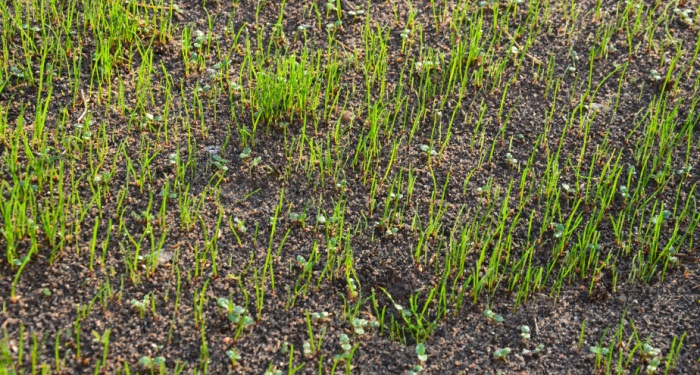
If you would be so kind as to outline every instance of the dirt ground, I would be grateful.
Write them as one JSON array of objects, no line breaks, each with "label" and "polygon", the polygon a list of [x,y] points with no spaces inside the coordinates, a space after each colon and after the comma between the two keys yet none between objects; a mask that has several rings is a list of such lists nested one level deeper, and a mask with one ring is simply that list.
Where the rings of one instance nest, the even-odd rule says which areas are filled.
[{"label": "dirt ground", "polygon": [[[16,133],[20,116],[31,135],[36,129],[42,89],[16,74],[0,88],[0,121],[6,124],[0,144],[2,199],[10,203],[14,186],[25,183],[41,185],[32,193],[39,213],[65,190],[65,230],[57,248],[41,235],[31,262],[0,260],[1,339],[0,373],[273,373],[406,374],[420,362],[424,374],[540,374],[651,373],[644,343],[661,350],[658,373],[700,374],[700,267],[697,201],[700,170],[700,128],[696,111],[698,27],[680,23],[673,7],[697,9],[698,2],[682,1],[671,7],[640,1],[642,25],[660,20],[653,38],[656,48],[644,49],[647,34],[637,33],[629,55],[626,29],[621,26],[609,40],[610,50],[589,68],[589,50],[600,47],[601,30],[625,9],[624,1],[576,2],[574,18],[564,2],[414,2],[337,2],[344,16],[331,44],[326,24],[336,18],[326,4],[293,0],[284,2],[179,1],[168,37],[161,40],[143,31],[141,45],[152,46],[151,86],[140,82],[143,55],[134,43],[121,46],[130,58],[115,65],[113,94],[126,100],[106,99],[92,80],[98,28],[84,25],[85,4],[77,1],[73,50],[85,57],[76,66],[56,71],[46,117],[48,148],[38,151]],[[650,154],[669,155],[662,166],[672,172],[691,166],[689,174],[660,183],[650,179],[637,203],[647,220],[668,206],[678,216],[691,201],[686,217],[659,229],[660,249],[678,238],[674,263],[652,272],[646,281],[634,276],[638,251],[649,256],[652,246],[644,242],[648,227],[627,223],[632,253],[618,242],[613,217],[631,204],[617,193],[611,202],[583,198],[587,186],[606,186],[605,162],[621,165],[621,183],[627,181],[629,166],[636,167],[636,180],[650,173],[636,156],[657,112],[646,110],[662,99],[675,126],[669,151],[660,140]],[[271,71],[279,59],[305,50],[318,51],[323,69],[337,61],[339,100],[308,123],[300,114],[259,123],[250,88],[261,81],[245,81],[252,66],[244,44],[266,57]],[[462,67],[470,77],[462,99],[443,91],[455,44],[477,19],[483,19],[483,56]],[[595,229],[601,256],[597,272],[579,277],[579,267],[558,286],[556,278],[587,224],[602,209],[604,218]],[[531,269],[554,270],[550,279],[521,300],[511,268],[532,245]],[[214,41],[201,69],[184,63],[182,34],[185,29],[209,31]],[[385,36],[386,86],[369,84],[371,51],[364,34],[370,28]],[[444,68],[435,72],[436,92],[426,95],[421,74],[403,72],[429,50],[443,52]],[[111,171],[105,185],[96,184],[93,164],[101,159],[97,147],[63,135],[76,133],[88,115],[94,141],[105,139],[103,171]],[[557,193],[556,208],[548,206],[549,193],[526,195],[520,188],[540,190],[552,170],[551,154],[558,152],[559,163],[554,189],[572,185],[576,194]],[[380,131],[378,153],[369,159],[359,145],[370,145],[371,122],[384,116],[409,125]],[[463,228],[472,228],[462,274],[444,270]],[[491,272],[491,260],[500,258],[503,269],[494,286],[474,299],[473,279]],[[674,54],[684,51],[667,87],[649,76],[654,69],[666,75],[669,63],[659,67],[664,51]],[[560,244],[554,221],[563,223],[580,213],[582,222],[566,243]],[[244,308],[251,324],[233,323],[218,298],[227,298]],[[423,31],[406,54],[402,34],[412,13]],[[494,70],[503,63],[502,78],[486,77],[481,85],[471,78],[487,60]],[[22,63],[22,35],[4,41],[13,65]],[[183,188],[168,201],[179,172],[172,162],[174,154],[191,161],[182,173]],[[404,196],[400,215],[382,223],[394,193]],[[169,118],[169,128],[139,124],[145,112]],[[50,156],[55,176],[38,176],[37,155]],[[181,196],[191,197],[195,220],[185,228]],[[352,360],[339,361],[342,333],[351,337]],[[495,7],[509,18],[510,33],[493,26]],[[232,50],[223,78],[208,70]],[[143,155],[151,156],[146,186],[138,181]],[[519,50],[532,39],[519,65],[509,55],[515,39]],[[413,304],[422,315],[410,325],[401,316]],[[129,264],[136,242],[145,244],[135,270]],[[17,241],[18,254],[30,252],[33,236]],[[490,255],[507,242],[509,251],[478,260],[482,247]],[[4,230],[18,221],[4,205]],[[352,318],[375,322],[358,334]],[[507,229],[498,236],[487,235],[503,220]],[[426,347],[427,360],[417,360],[416,344]],[[410,124],[419,111],[426,114],[414,132]],[[410,195],[405,184],[393,189],[410,174],[414,178]],[[390,102],[401,86],[406,92],[404,101]],[[439,157],[427,158],[423,144],[440,152]],[[310,279],[308,290],[294,298],[295,289]],[[305,356],[303,346],[312,340],[319,347]],[[239,130],[256,128],[258,135],[246,139]],[[340,221],[319,224],[319,212]],[[2,13],[12,15],[20,2],[14,1]],[[389,102],[378,116],[371,104]],[[234,230],[234,218],[245,222],[246,230]],[[458,9],[463,7],[468,17],[457,24]],[[153,95],[145,105],[139,101],[144,90]],[[163,367],[142,362],[163,357]],[[309,319],[313,313],[328,312],[328,318]],[[502,358],[494,354],[505,347],[511,352]],[[7,237],[0,237],[0,248],[10,247]],[[335,245],[344,256],[330,258]],[[522,338],[522,325],[529,328],[529,339]],[[559,245],[564,256],[551,260]],[[225,159],[225,171],[212,155]],[[231,349],[240,356],[232,366]],[[347,16],[356,7],[365,13]],[[16,27],[7,19],[0,27]],[[522,163],[511,169],[510,158]],[[520,25],[537,25],[536,32]]]}]

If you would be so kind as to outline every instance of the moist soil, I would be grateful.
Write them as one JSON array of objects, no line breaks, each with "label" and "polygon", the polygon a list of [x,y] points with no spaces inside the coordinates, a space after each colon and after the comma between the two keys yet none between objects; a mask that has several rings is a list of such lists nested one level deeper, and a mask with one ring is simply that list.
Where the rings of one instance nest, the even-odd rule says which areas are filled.
[{"label": "moist soil", "polygon": [[[210,103],[199,118],[194,152],[182,138],[165,142],[152,131],[129,128],[128,114],[74,95],[74,81],[61,74],[54,80],[48,127],[55,127],[65,107],[71,123],[77,122],[86,104],[95,123],[106,123],[110,141],[108,164],[120,156],[118,148],[126,140],[126,153],[138,156],[145,141],[159,142],[159,155],[152,162],[154,181],[147,186],[134,185],[123,162],[119,162],[102,206],[87,209],[77,235],[53,258],[42,252],[25,267],[16,286],[18,297],[9,298],[17,268],[0,261],[0,291],[2,327],[10,356],[22,372],[31,373],[32,340],[39,340],[39,362],[60,373],[94,373],[98,363],[104,373],[141,369],[140,357],[164,357],[169,372],[184,364],[184,372],[261,374],[272,366],[287,373],[290,354],[283,351],[284,342],[294,346],[293,368],[303,365],[298,374],[331,373],[340,334],[348,334],[358,346],[350,366],[340,363],[336,371],[358,374],[405,374],[417,363],[414,336],[395,337],[390,327],[368,328],[366,335],[353,335],[353,328],[343,312],[361,302],[358,316],[372,321],[378,319],[371,295],[385,312],[385,322],[401,320],[395,304],[408,307],[412,298],[440,283],[440,257],[417,262],[413,254],[420,236],[406,229],[392,235],[365,223],[379,220],[381,207],[370,213],[370,187],[366,171],[347,163],[343,188],[330,177],[321,185],[319,173],[295,167],[306,160],[290,160],[285,144],[301,134],[299,120],[292,119],[286,130],[259,131],[251,150],[265,168],[250,168],[250,161],[239,158],[241,140],[230,119],[252,127],[252,110],[232,114],[229,98],[224,94],[214,109]],[[629,354],[632,333],[662,349],[665,356],[683,335],[683,344],[671,373],[700,374],[700,263],[694,246],[700,239],[696,232],[682,249],[679,264],[645,282],[628,278],[633,259],[618,260],[619,281],[608,270],[597,281],[574,279],[555,292],[547,285],[519,304],[505,279],[493,293],[485,294],[445,314],[423,341],[428,353],[422,372],[429,374],[588,374],[607,371],[598,367],[590,347],[616,342],[611,372],[617,372],[617,352]],[[460,215],[488,210],[489,199],[473,192],[490,182],[504,189],[521,178],[506,165],[506,153],[519,160],[528,160],[547,120],[555,124],[533,161],[532,181],[538,181],[547,170],[547,148],[557,148],[566,117],[582,98],[581,80],[588,80],[587,53],[596,44],[593,0],[576,5],[580,16],[573,34],[563,29],[565,15],[556,10],[528,50],[524,70],[506,66],[504,83],[493,87],[471,87],[454,119],[451,142],[438,162],[427,163],[425,152],[417,146],[431,140],[431,126],[420,127],[413,143],[399,146],[391,172],[412,169],[417,178],[406,216],[428,220],[434,190],[443,195],[447,209],[439,230],[426,246],[437,254]],[[128,183],[127,212],[144,212],[155,195],[154,208],[162,201],[157,195],[172,170],[168,154],[196,152],[196,167],[186,172],[191,197],[207,196],[194,229],[181,229],[179,213],[174,209],[163,219],[168,230],[156,271],[132,283],[119,244],[122,238],[109,240],[104,263],[88,268],[94,224],[99,218],[98,245],[108,237],[107,221],[118,222],[119,190]],[[616,111],[601,110],[591,125],[588,151],[602,145],[618,151],[623,165],[634,165],[632,127],[662,89],[649,79],[649,71],[659,67],[660,56],[653,50],[628,55],[624,31],[612,37],[613,51],[590,72],[599,100],[609,106],[621,92]],[[173,40],[154,46],[154,66],[165,69],[187,99],[196,89],[213,81],[204,71],[186,73],[180,49],[180,30],[189,25],[207,31],[210,16],[225,52],[233,42],[221,31],[232,24],[235,30],[262,31],[265,46],[280,15],[280,3],[265,2],[256,17],[256,2],[180,2]],[[403,64],[401,25],[395,22],[394,13],[404,19],[411,9],[418,9],[416,21],[424,25],[423,44],[449,54],[453,34],[435,29],[431,2],[396,2],[372,2],[364,15],[345,21],[336,36],[335,52],[350,60],[365,49],[361,34],[369,16],[373,25],[389,29],[387,91],[395,89]],[[314,266],[310,289],[290,306],[290,296],[304,267],[296,259],[310,259],[315,245],[324,250],[327,232],[313,223],[318,209],[331,214],[339,197],[346,198],[345,223],[353,232],[348,241],[361,294],[353,299],[345,276],[317,283],[325,263]],[[351,146],[347,152],[351,160],[368,117],[362,69],[350,67],[340,79],[349,99],[333,111],[333,117],[349,124],[343,137]],[[262,313],[256,318],[254,278],[265,263],[271,224],[283,188],[285,209],[297,212],[309,207],[310,217],[303,226],[286,216],[279,221],[272,253],[282,246],[281,256],[273,256],[274,291],[267,280]],[[0,104],[7,109],[8,123],[15,123],[23,107],[29,121],[35,112],[37,87],[17,81],[0,93]],[[684,199],[698,198],[699,149],[688,160],[682,149],[670,164],[675,171],[689,161],[694,171],[681,182],[671,181],[661,199],[671,206],[679,193]],[[566,75],[573,51],[578,51],[581,63],[560,86],[553,118],[547,119],[552,107],[552,94],[533,60],[556,59],[554,77]],[[248,313],[257,320],[236,339],[235,327],[217,305],[217,297],[230,297],[239,305],[249,299]],[[298,25],[318,23],[305,0],[285,2],[283,28],[286,35],[295,35]],[[328,48],[328,32],[313,26],[299,39],[275,50],[280,54]],[[493,161],[481,164],[479,150],[470,144],[475,130],[471,120],[484,107],[487,146],[497,139]],[[313,324],[315,338],[326,329],[319,353],[304,357],[301,346],[309,337],[306,313],[328,311],[329,320]],[[198,277],[194,277],[195,252],[206,247],[207,236],[219,236],[217,271],[207,261]],[[228,164],[217,197],[209,194],[210,179],[216,175],[207,147],[219,147]],[[691,118],[692,80],[679,82],[675,95],[667,97],[669,107],[684,99],[676,118]],[[240,246],[224,222],[222,234],[213,233],[222,211],[224,218],[240,217],[248,228]],[[697,30],[676,22],[664,33],[695,46]],[[612,225],[605,220],[598,229],[604,250],[616,247]],[[537,248],[532,264],[547,265],[554,245],[547,239]],[[562,152],[578,156],[584,137],[564,136]],[[156,303],[141,316],[131,302],[150,294]],[[178,91],[170,109],[171,116],[186,116],[185,102]],[[101,364],[105,347],[92,335],[110,329],[108,361]],[[604,79],[615,67],[628,62],[625,81]],[[332,130],[332,124],[322,123],[310,137],[324,141]],[[126,217],[126,229],[135,234],[143,230],[143,219]],[[70,159],[76,172],[90,171],[85,156]],[[521,4],[510,30],[527,21],[527,7]],[[574,183],[573,162],[565,165],[560,181]],[[634,354],[622,372],[645,367],[639,356]],[[85,203],[93,195],[86,181],[76,185]],[[140,61],[137,52],[133,61],[121,67],[123,74],[133,74]],[[514,242],[525,243],[527,226],[513,230]],[[483,315],[487,308],[503,316],[503,323],[492,322]],[[230,72],[241,70],[242,56],[233,53]],[[242,357],[233,368],[226,352],[232,348]],[[616,2],[603,1],[602,14],[614,13]],[[511,348],[506,360],[494,358],[495,349]],[[91,62],[86,58],[80,68],[84,77],[90,77]],[[386,167],[392,149],[385,147],[379,163]],[[378,187],[378,202],[389,196],[387,185]],[[503,55],[510,46],[504,41],[491,47]],[[520,338],[521,325],[530,327],[531,339]],[[13,183],[7,165],[0,170],[3,180]],[[610,212],[622,209],[625,200],[616,198]],[[570,210],[575,200],[562,199],[562,211]],[[543,210],[542,202],[531,201],[527,210]],[[88,56],[96,41],[81,41]],[[203,307],[204,324],[195,319],[200,302]],[[0,145],[0,153],[7,156],[15,145]],[[155,91],[155,102],[165,104],[164,92]],[[501,107],[511,119],[499,126]],[[89,78],[79,84],[82,92],[90,92]],[[135,88],[126,85],[126,98],[136,97]],[[534,215],[534,228],[544,225],[541,215]],[[451,101],[443,112],[451,115],[457,103]],[[472,268],[478,254],[471,253],[467,263]],[[471,171],[472,176],[465,190],[462,182]],[[56,370],[55,353],[61,358],[60,370]],[[407,107],[418,106],[418,98],[412,98]],[[500,204],[489,216],[498,219]],[[614,340],[620,326],[624,338]],[[697,143],[699,126],[691,133]],[[210,358],[202,362],[203,350]]]}]

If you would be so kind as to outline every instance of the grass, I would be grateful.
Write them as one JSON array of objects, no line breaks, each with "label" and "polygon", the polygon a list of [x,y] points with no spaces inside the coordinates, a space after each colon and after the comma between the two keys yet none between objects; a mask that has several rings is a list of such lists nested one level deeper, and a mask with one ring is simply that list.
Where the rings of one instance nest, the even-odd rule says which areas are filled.
[{"label": "grass", "polygon": [[[87,269],[89,285],[98,285],[99,310],[108,311],[129,300],[133,321],[169,321],[168,345],[174,331],[191,323],[199,329],[199,359],[160,358],[144,352],[140,361],[115,359],[113,326],[89,333],[80,324],[98,309],[94,299],[81,299],[70,329],[42,333],[33,322],[20,322],[19,330],[4,330],[0,362],[8,371],[54,373],[77,367],[83,347],[101,354],[87,366],[98,372],[129,373],[135,369],[205,372],[221,353],[212,353],[211,329],[217,308],[227,311],[235,343],[269,319],[278,301],[306,325],[306,338],[288,351],[288,365],[265,367],[294,373],[316,362],[320,372],[352,371],[353,354],[362,347],[357,329],[406,345],[427,342],[439,325],[469,308],[503,297],[511,301],[514,312],[540,293],[556,298],[580,284],[591,297],[602,284],[615,291],[623,284],[660,283],[681,271],[697,245],[700,214],[697,207],[698,133],[698,13],[691,2],[619,2],[586,8],[574,2],[530,1],[527,5],[516,2],[391,2],[387,21],[373,3],[359,4],[351,15],[341,2],[298,4],[260,2],[252,15],[235,1],[221,14],[161,0],[118,2],[12,0],[0,4],[2,26],[0,70],[0,217],[4,308],[30,297],[36,275],[64,264]],[[676,332],[659,354],[625,317],[615,333],[607,330],[590,349],[595,356],[590,368],[612,373],[635,368],[669,373],[677,364],[687,332]],[[401,258],[429,282],[399,298],[369,282],[366,248],[379,250],[400,243]],[[333,330],[313,321],[304,301],[319,292],[334,297],[332,321],[354,328],[352,338],[329,337]],[[244,371],[246,353],[231,348],[225,365]],[[221,279],[233,281],[230,295],[213,299],[211,287]],[[591,340],[584,320],[578,346]],[[553,39],[566,45],[544,53]],[[362,328],[363,313],[376,328]],[[305,19],[296,26],[288,12]],[[507,348],[492,356],[507,360]]]}]

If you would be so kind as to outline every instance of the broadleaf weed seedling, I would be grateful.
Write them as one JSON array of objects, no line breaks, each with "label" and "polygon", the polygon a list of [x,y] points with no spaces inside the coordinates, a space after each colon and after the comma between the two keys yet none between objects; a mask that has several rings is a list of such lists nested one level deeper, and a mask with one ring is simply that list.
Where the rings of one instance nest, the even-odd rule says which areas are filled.
[{"label": "broadleaf weed seedling", "polygon": [[506,153],[505,158],[506,156],[506,165],[510,168],[514,169],[519,170],[519,164],[518,160],[513,157],[511,153]]},{"label": "broadleaf weed seedling", "polygon": [[438,152],[433,148],[428,145],[422,144],[419,147],[421,151],[429,155],[430,156],[434,156],[438,154]]},{"label": "broadleaf weed seedling", "polygon": [[551,226],[554,230],[554,235],[552,235],[556,238],[560,238],[564,235],[565,229],[566,229],[564,225],[560,223],[552,223]]},{"label": "broadleaf weed seedling", "polygon": [[507,347],[503,348],[499,348],[494,351],[493,356],[494,359],[499,360],[507,361],[507,356],[511,353],[511,349]]},{"label": "broadleaf weed seedling", "polygon": [[241,360],[241,356],[240,355],[236,350],[235,348],[231,348],[225,352],[226,355],[229,359],[231,363],[231,368],[236,367],[237,363]]},{"label": "broadleaf weed seedling", "polygon": [[408,372],[409,375],[416,375],[423,370],[423,364],[427,361],[428,357],[426,353],[426,349],[423,343],[417,343],[415,350],[419,363],[414,365]]},{"label": "broadleaf weed seedling", "polygon": [[348,299],[353,300],[355,300],[358,296],[358,289],[353,278],[349,277],[347,279],[347,289]]},{"label": "broadleaf weed seedling", "polygon": [[351,324],[356,335],[363,335],[366,333],[365,329],[368,325],[368,324],[373,327],[379,324],[375,321],[371,322],[377,324],[370,324],[366,319],[354,318],[351,320]]},{"label": "broadleaf weed seedling", "polygon": [[426,362],[428,357],[426,353],[426,349],[424,344],[423,343],[419,343],[418,345],[417,343],[416,349],[415,349],[418,360],[422,363]]},{"label": "broadleaf weed seedling", "polygon": [[312,323],[313,319],[311,314],[307,311],[306,312],[307,332],[310,340],[304,342],[303,347],[303,352],[305,357],[310,358],[316,356],[321,350],[323,339],[327,330],[327,327],[323,327],[320,334],[317,339],[314,335]]},{"label": "broadleaf weed seedling", "polygon": [[503,323],[504,319],[501,315],[497,314],[492,311],[488,309],[483,311],[486,318],[490,321],[498,323]]},{"label": "broadleaf weed seedling", "polygon": [[566,183],[562,183],[561,186],[564,191],[568,194],[572,196],[576,195],[577,190],[573,187]]},{"label": "broadleaf weed seedling", "polygon": [[145,295],[143,299],[141,300],[132,299],[130,302],[131,308],[139,312],[139,317],[142,319],[151,306],[152,301],[151,298],[152,298],[150,293],[146,295]]},{"label": "broadleaf weed seedling", "polygon": [[232,232],[236,238],[239,247],[243,247],[241,236],[247,232],[247,228],[244,221],[236,217],[229,217],[229,226]]},{"label": "broadleaf weed seedling", "polygon": [[520,326],[520,332],[521,330],[520,336],[525,340],[529,340],[530,338],[530,330],[529,326],[525,325],[521,325],[523,326]]},{"label": "broadleaf weed seedling", "polygon": [[153,358],[149,356],[142,356],[139,360],[139,364],[143,369],[148,370],[152,373],[157,369],[160,374],[164,369],[165,363],[166,361],[164,357],[160,356]]},{"label": "broadleaf weed seedling", "polygon": [[313,322],[324,323],[329,322],[330,320],[330,316],[328,312],[324,311],[320,312],[315,312],[311,314],[311,318]]},{"label": "broadleaf weed seedling", "polygon": [[306,214],[305,212],[301,213],[295,213],[293,212],[289,214],[289,218],[295,225],[299,225],[302,229],[306,229]]},{"label": "broadleaf weed seedling", "polygon": [[630,196],[629,189],[624,185],[620,185],[619,190],[621,196],[626,200],[630,198]]}]

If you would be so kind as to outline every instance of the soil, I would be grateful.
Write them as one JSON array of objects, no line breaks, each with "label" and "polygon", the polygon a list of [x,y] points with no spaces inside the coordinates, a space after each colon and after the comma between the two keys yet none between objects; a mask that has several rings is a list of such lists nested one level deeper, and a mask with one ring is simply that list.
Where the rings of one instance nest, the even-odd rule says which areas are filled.
[{"label": "soil", "polygon": [[[294,346],[294,367],[303,365],[298,374],[331,373],[333,355],[341,352],[337,338],[344,332],[358,345],[349,372],[355,374],[405,374],[417,363],[415,336],[394,337],[390,327],[368,329],[367,335],[353,335],[353,328],[342,312],[360,302],[359,317],[372,321],[379,318],[373,303],[386,308],[385,323],[402,318],[394,304],[409,307],[414,295],[422,306],[429,290],[440,282],[444,244],[456,222],[485,213],[484,220],[499,220],[500,203],[490,212],[489,198],[474,192],[489,183],[505,192],[512,182],[518,191],[521,174],[508,167],[505,154],[526,162],[547,123],[554,124],[534,160],[533,185],[546,174],[548,149],[557,149],[567,118],[585,91],[589,73],[586,62],[589,49],[596,45],[595,1],[577,3],[579,20],[573,33],[566,33],[562,4],[552,3],[553,13],[527,51],[523,70],[507,65],[501,85],[472,87],[456,113],[450,143],[438,162],[428,163],[419,144],[430,144],[432,119],[419,129],[409,145],[403,133],[393,166],[388,167],[392,147],[383,147],[376,170],[381,174],[415,173],[416,181],[403,226],[394,236],[370,224],[381,219],[383,205],[370,212],[371,176],[351,162],[369,116],[362,68],[349,68],[340,79],[345,93],[332,117],[349,124],[342,139],[349,143],[342,179],[304,170],[311,156],[288,156],[288,143],[301,135],[299,119],[292,119],[286,131],[259,129],[251,155],[260,158],[260,167],[250,168],[250,161],[239,157],[242,142],[230,118],[252,129],[252,111],[232,112],[230,98],[223,94],[214,109],[210,102],[193,128],[197,142],[192,151],[183,135],[165,141],[159,132],[135,128],[127,113],[89,98],[75,97],[72,79],[60,74],[54,80],[48,127],[57,128],[67,107],[68,123],[77,123],[86,105],[94,124],[105,124],[110,140],[107,164],[118,161],[102,206],[86,209],[75,238],[53,260],[49,251],[40,253],[23,269],[16,288],[19,298],[9,298],[17,269],[3,260],[0,264],[1,323],[9,356],[19,373],[31,373],[33,340],[39,341],[38,362],[59,373],[110,373],[139,369],[141,357],[164,357],[169,372],[184,364],[184,372],[261,374],[272,366],[287,373],[290,355],[281,350],[285,342]],[[679,250],[680,264],[646,282],[628,278],[634,259],[621,257],[617,262],[618,281],[607,269],[589,291],[591,280],[575,279],[553,293],[550,284],[519,304],[505,279],[494,293],[484,294],[473,305],[468,292],[464,306],[447,312],[423,341],[428,355],[421,374],[588,374],[607,371],[596,367],[592,346],[616,343],[611,372],[616,373],[618,349],[626,362],[634,336],[661,349],[664,355],[683,337],[673,374],[700,374],[700,264],[696,250],[700,230]],[[590,72],[601,105],[610,106],[621,91],[617,111],[600,110],[591,126],[585,159],[589,161],[598,146],[617,151],[621,165],[636,165],[632,150],[636,141],[627,136],[662,88],[649,80],[649,70],[659,67],[660,57],[653,50],[628,56],[625,32],[615,33],[611,44],[618,48]],[[197,87],[217,83],[203,71],[186,73],[180,49],[180,30],[189,25],[207,31],[210,16],[222,50],[228,51],[233,39],[224,28],[263,30],[265,46],[280,15],[279,2],[264,2],[256,19],[256,2],[180,1],[173,40],[155,46],[153,81],[164,82],[161,65],[173,79],[174,92],[169,116],[188,116],[179,86],[189,102]],[[119,222],[120,190],[128,185],[126,229],[131,233],[143,233],[144,221],[131,215],[162,204],[161,190],[174,170],[167,157],[178,150],[184,155],[196,153],[196,167],[185,174],[191,198],[207,196],[193,230],[181,229],[180,212],[171,209],[154,232],[157,241],[168,227],[157,268],[150,276],[141,268],[139,283],[132,282],[120,244],[128,244],[108,222]],[[424,25],[423,43],[449,54],[453,34],[435,28],[431,2],[372,2],[364,15],[343,23],[333,48],[348,61],[363,55],[362,30],[370,14],[372,23],[389,30],[387,92],[395,90],[402,69],[401,26],[393,20],[396,11],[403,20],[412,8],[419,10],[415,21]],[[350,246],[359,296],[353,300],[345,275],[317,283],[325,266],[327,232],[314,224],[317,211],[332,214],[336,202],[346,198],[344,241]],[[217,305],[217,297],[228,297],[241,306],[249,299],[248,314],[256,318],[255,276],[264,266],[276,208],[283,190],[285,212],[309,212],[304,227],[286,215],[278,222],[272,247],[273,256],[274,291],[268,278],[261,315],[236,339],[235,328]],[[690,162],[693,173],[664,187],[660,200],[672,206],[679,195],[686,199],[699,199],[700,151],[695,146],[688,157],[686,149],[676,150],[668,167],[675,171]],[[12,81],[0,94],[0,104],[13,125],[22,111],[29,124],[36,111],[36,86]],[[426,246],[427,262],[417,262],[413,253],[421,238],[408,228],[414,216],[427,226],[435,191],[444,194],[446,211],[440,228]],[[152,164],[153,181],[147,186],[135,185],[122,155],[139,155],[148,141],[159,151]],[[573,50],[581,57],[576,72],[562,81],[552,118],[552,94],[533,60],[556,60],[555,78],[567,74]],[[306,1],[291,0],[284,3],[284,34],[295,35],[298,25],[319,23]],[[577,183],[574,167],[584,139],[572,134],[563,138],[560,182]],[[317,246],[323,259],[313,269],[310,290],[290,307],[290,296],[304,269],[297,258],[311,259]],[[669,108],[680,103],[677,118],[698,122],[691,107],[693,81],[678,81],[677,95],[667,97]],[[314,26],[306,31],[306,38],[276,49],[280,55],[301,51],[303,44],[315,49],[328,49],[328,32]],[[305,358],[301,347],[309,338],[306,313],[328,311],[330,319],[313,325],[315,338],[326,329],[319,353]],[[484,107],[485,147],[495,144],[493,162],[481,164],[479,148],[471,146],[477,117]],[[209,181],[216,174],[207,147],[217,147],[228,162],[219,195],[211,195]],[[98,219],[97,244],[110,237],[104,263],[88,268],[93,230]],[[196,253],[218,236],[216,273],[209,259],[195,278]],[[676,22],[667,34],[695,47],[698,31]],[[547,266],[554,245],[548,239],[536,247],[533,266]],[[616,248],[612,224],[606,219],[598,229],[603,250]],[[229,229],[228,219],[235,217],[245,221],[247,229],[240,246]],[[65,156],[77,175],[91,171],[87,156]],[[310,137],[320,142],[330,138],[335,123],[322,122]],[[131,303],[151,294],[155,308],[140,315]],[[511,33],[528,20],[528,8],[522,3],[510,26]],[[91,185],[84,180],[75,186],[84,203],[92,201]],[[605,77],[624,62],[628,64],[623,83]],[[107,363],[102,363],[104,345],[93,336],[110,330]],[[134,50],[134,60],[121,66],[123,75],[136,74],[140,59]],[[164,90],[156,90],[154,112],[161,113],[167,100]],[[527,226],[519,226],[512,233],[514,243],[526,244]],[[623,372],[645,367],[639,355],[632,355]],[[10,165],[0,166],[1,180],[14,184]],[[525,212],[542,212],[545,202],[527,201]],[[245,58],[234,53],[230,70],[236,76]],[[377,203],[389,197],[391,186],[378,186]],[[488,308],[502,316],[503,323],[489,321],[483,314]],[[613,14],[618,2],[602,1],[602,14]],[[233,347],[242,357],[233,368],[226,352]],[[88,56],[95,50],[95,40],[85,39],[82,51]],[[494,357],[494,350],[507,347],[512,350],[505,360]],[[82,77],[91,77],[89,58],[80,66]],[[3,164],[15,145],[0,145]],[[627,202],[617,197],[609,212],[621,210]],[[18,167],[30,174],[26,156],[19,156]],[[520,338],[520,326],[530,326],[531,339]],[[561,211],[570,212],[575,201],[563,199]],[[136,86],[126,85],[126,98],[136,98]],[[479,251],[469,253],[467,267],[474,267]],[[78,84],[84,93],[92,92],[88,78]],[[541,215],[534,215],[534,228],[547,225]],[[691,144],[698,144],[700,126],[694,126]],[[458,103],[449,100],[443,114],[451,114]],[[69,206],[71,218],[81,217],[80,207]],[[214,232],[221,213],[224,220],[221,235]],[[504,38],[496,53],[503,54],[510,47]],[[199,303],[203,306],[203,323],[196,320]],[[407,108],[418,107],[420,98],[411,98]],[[203,341],[210,359],[202,365]],[[31,246],[27,239],[20,244],[20,254]],[[491,30],[492,15],[482,29]],[[56,352],[63,362],[56,371]],[[682,231],[689,231],[687,222],[679,224]],[[524,250],[513,248],[513,259]],[[55,156],[66,148],[57,144]],[[523,44],[526,33],[515,36]],[[336,372],[347,371],[342,362]],[[649,192],[659,189],[652,181]],[[462,183],[472,173],[466,189]]]}]

